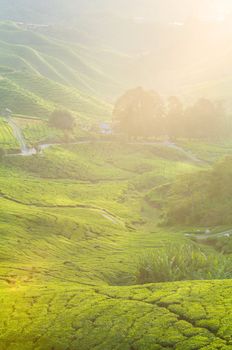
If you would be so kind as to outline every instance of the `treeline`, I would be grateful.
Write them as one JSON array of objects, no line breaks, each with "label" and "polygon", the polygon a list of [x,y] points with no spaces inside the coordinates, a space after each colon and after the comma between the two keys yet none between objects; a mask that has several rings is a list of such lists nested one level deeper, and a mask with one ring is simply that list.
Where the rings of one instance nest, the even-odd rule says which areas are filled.
[{"label": "treeline", "polygon": [[226,111],[222,103],[209,100],[210,99],[201,98],[192,105],[184,106],[181,100],[175,96],[170,97],[166,100],[162,99],[160,95],[153,91],[147,91],[140,87],[128,91],[118,99],[115,105],[113,113],[113,125],[114,131],[133,137],[157,137],[168,136],[172,139],[181,138],[206,138],[225,137],[231,135],[231,128]]}]

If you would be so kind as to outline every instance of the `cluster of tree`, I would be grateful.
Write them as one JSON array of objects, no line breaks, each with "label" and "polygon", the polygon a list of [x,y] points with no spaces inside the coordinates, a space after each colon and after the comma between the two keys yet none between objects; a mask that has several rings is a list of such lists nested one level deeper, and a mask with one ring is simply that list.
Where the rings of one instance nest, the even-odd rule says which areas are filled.
[{"label": "cluster of tree", "polygon": [[124,95],[119,98],[115,105],[113,114],[114,118],[114,128],[116,132],[124,133],[131,137],[151,137],[168,136],[173,139],[181,137],[186,138],[205,138],[220,137],[228,135],[229,129],[228,119],[223,104],[219,102],[214,102],[210,100],[202,98],[198,100],[195,104],[185,107],[178,97],[173,96],[164,101],[161,96],[153,91],[147,91],[140,87],[135,89],[127,91]]}]

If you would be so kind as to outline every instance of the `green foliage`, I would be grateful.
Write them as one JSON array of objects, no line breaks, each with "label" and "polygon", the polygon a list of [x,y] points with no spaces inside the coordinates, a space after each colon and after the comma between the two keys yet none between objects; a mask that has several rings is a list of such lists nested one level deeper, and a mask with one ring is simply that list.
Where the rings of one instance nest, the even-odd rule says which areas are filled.
[{"label": "green foliage", "polygon": [[203,141],[197,140],[181,139],[176,143],[181,147],[182,147],[187,151],[191,153],[196,155],[197,158],[202,160],[203,162],[210,163],[214,163],[214,162],[219,160],[225,156],[231,154],[232,151],[230,139],[226,139],[219,141]]},{"label": "green foliage", "polygon": [[5,149],[1,148],[0,149],[0,159],[2,159],[4,157],[6,153],[5,154]]},{"label": "green foliage", "polygon": [[[216,236],[218,235],[213,235],[210,237],[205,237],[205,239],[202,239],[202,243],[206,244],[213,247],[213,248],[221,253],[226,254],[232,254],[232,237],[225,233],[224,235]],[[195,238],[196,242],[197,240],[197,238]],[[192,238],[193,240],[194,238],[194,237]]]},{"label": "green foliage", "polygon": [[63,110],[55,110],[51,115],[49,119],[49,122],[52,127],[63,130],[71,130],[74,128],[75,124],[75,120],[73,116],[70,112]]},{"label": "green foliage", "polygon": [[[117,349],[128,350],[132,348],[140,350],[162,350],[167,348],[180,350],[217,349],[230,350],[230,326],[231,322],[230,305],[224,301],[231,302],[230,290],[231,282],[205,282],[197,283],[167,284],[153,285],[133,288],[89,287],[78,286],[73,283],[48,283],[46,287],[32,286],[30,290],[17,290],[10,293],[7,290],[3,292],[4,307],[2,313],[7,320],[7,331],[0,342],[3,350],[7,349],[7,344],[11,344],[13,349],[64,349],[68,347],[72,350],[77,348],[81,350],[104,349]],[[14,337],[19,319],[21,333]],[[14,307],[15,313],[14,318],[6,317]],[[36,319],[36,323],[32,324],[29,318]],[[208,298],[214,305],[212,309],[208,302]],[[197,296],[201,299],[198,305],[196,301]]]},{"label": "green foliage", "polygon": [[141,136],[145,137],[150,136],[157,136],[164,135],[164,107],[163,102],[160,96],[154,92],[150,91],[146,91],[141,88],[136,88],[136,89],[127,91],[124,95],[119,98],[115,105],[113,116],[115,120],[115,131],[121,132],[133,137],[137,137]]},{"label": "green foliage", "polygon": [[0,104],[5,107],[10,108],[14,114],[32,115],[40,117],[46,119],[50,111],[54,108],[51,103],[42,99],[35,94],[26,90],[22,88],[18,85],[8,79],[5,78],[0,80]]},{"label": "green foliage", "polygon": [[[179,174],[194,172],[198,169],[181,151],[158,145],[103,143],[94,143],[54,147],[49,148],[42,154],[31,157],[4,157],[0,165],[0,270],[1,312],[0,325],[2,332],[0,338],[0,348],[4,350],[42,350],[62,349],[79,350],[119,349],[127,350],[200,349],[230,350],[231,334],[231,281],[199,281],[136,285],[137,256],[149,256],[151,249],[158,255],[174,243],[178,252],[188,241],[180,230],[157,227],[157,217],[145,207],[144,198],[147,190],[157,184],[162,185],[171,181]],[[22,125],[22,129],[32,140],[31,129],[43,127],[35,120],[29,127]],[[220,261],[221,275],[225,270],[222,266],[223,257],[211,248],[215,263]],[[195,265],[200,266],[201,260],[197,259]]]},{"label": "green foliage", "polygon": [[170,139],[182,138],[205,139],[211,139],[227,137],[231,135],[231,126],[227,118],[226,112],[221,103],[216,103],[209,100],[201,98],[193,105],[185,107],[177,97],[173,96],[164,102],[158,94],[152,91],[144,91],[141,87],[128,91],[118,99],[115,105],[113,113],[115,131],[133,137],[163,137],[168,135]]},{"label": "green foliage", "polygon": [[[85,56],[87,49],[69,44],[66,45],[58,40],[52,39],[29,30],[22,30],[17,25],[7,26],[0,22],[0,71],[2,75],[0,82],[0,103],[3,108],[8,107],[16,114],[22,114],[28,116],[36,116],[47,120],[49,115],[55,108],[66,109],[76,112],[82,120],[100,119],[109,117],[111,108],[108,104],[93,96],[93,91],[98,91],[102,85],[103,90],[109,88],[112,83],[108,79],[100,70],[95,68],[93,62],[89,63]],[[104,82],[107,87],[105,89]]]},{"label": "green foliage", "polygon": [[231,210],[230,212],[232,194],[230,182],[232,171],[232,161],[231,157],[228,157],[223,160],[215,164],[213,168],[209,170],[201,171],[195,174],[191,174],[187,176],[180,177],[173,185],[155,189],[149,193],[147,197],[151,203],[155,202],[158,197],[163,210],[163,213],[166,218],[166,223],[170,224],[195,225],[207,227],[208,226],[230,225],[232,221]]},{"label": "green foliage", "polygon": [[172,138],[180,138],[211,139],[227,137],[231,135],[231,127],[227,119],[227,116],[224,108],[221,103],[216,103],[204,98],[199,99],[195,104],[185,107],[184,107],[179,99],[175,97],[173,97],[168,100],[167,125],[168,135]]},{"label": "green foliage", "polygon": [[141,284],[158,282],[173,281],[190,280],[228,279],[232,278],[231,260],[228,260],[222,256],[217,257],[215,254],[208,255],[198,248],[192,245],[185,245],[181,246],[175,245],[171,245],[162,250],[157,251],[152,251],[141,257],[138,265],[137,278],[137,282]]},{"label": "green foliage", "polygon": [[10,126],[8,124],[4,119],[3,117],[0,117],[0,146],[2,149],[3,150],[15,150],[19,149],[19,146],[17,141]]},{"label": "green foliage", "polygon": [[48,149],[34,157],[17,157],[7,159],[7,163],[20,169],[45,178],[64,178],[84,180],[95,182],[103,180],[125,180],[130,177],[141,184],[145,182],[147,177],[151,174],[162,177],[164,183],[169,179],[174,178],[177,174],[193,172],[199,169],[198,167],[188,162],[182,154],[173,150],[169,150],[166,146],[161,147],[158,145],[130,145],[107,142],[99,143],[90,143],[85,144],[67,145],[62,147],[56,146]]},{"label": "green foliage", "polygon": [[[13,82],[19,86],[23,89],[31,92],[37,96],[46,103],[46,101],[51,105],[53,109],[67,109],[73,111],[82,119],[88,121],[92,123],[96,120],[98,120],[101,118],[107,118],[110,114],[110,106],[88,94],[79,91],[73,87],[68,86],[64,83],[59,83],[38,74],[33,74],[26,72],[17,71],[7,76],[9,80]],[[27,115],[32,115],[32,111],[31,113]],[[37,116],[45,117],[41,115]]]},{"label": "green foliage", "polygon": [[[34,156],[28,157],[17,156],[3,157],[0,163],[0,281],[0,350],[162,350],[166,349],[187,350],[230,350],[232,341],[231,280],[212,280],[231,277],[230,257],[224,257],[217,252],[231,254],[223,248],[230,241],[218,240],[210,246],[198,248],[199,242],[195,242],[194,249],[180,229],[163,228],[158,225],[160,212],[172,223],[207,222],[225,222],[224,217],[219,221],[217,215],[224,213],[229,223],[232,219],[229,212],[231,193],[229,186],[232,172],[230,162],[221,164],[212,170],[194,174],[203,165],[180,148],[168,145],[101,142],[51,147]],[[61,141],[64,133],[33,117],[46,120],[55,109],[65,109],[78,116],[78,120],[85,125],[98,120],[104,120],[109,116],[110,106],[91,96],[93,91],[106,92],[115,84],[102,73],[99,57],[107,57],[106,49],[100,54],[95,50],[94,60],[91,51],[83,47],[47,37],[9,23],[0,24],[0,102],[3,108],[7,107],[21,115],[18,121],[28,144]],[[0,148],[10,151],[20,148],[9,126],[3,120],[0,124]],[[145,109],[136,109],[140,128],[143,116],[137,112],[146,111],[149,121],[154,110],[152,103],[156,100],[155,113],[162,111],[162,101],[151,93],[134,102],[148,102]],[[169,116],[179,114],[181,107],[176,100]],[[137,285],[136,278],[142,283],[157,281],[172,281],[168,283]],[[200,115],[205,124],[210,120],[208,112]],[[132,134],[137,137],[141,131],[137,125]],[[205,278],[209,281],[173,281]],[[207,218],[209,205],[213,208],[213,202],[216,208]],[[204,195],[205,200],[201,208],[192,206],[193,202],[199,206]],[[182,175],[181,180],[172,185],[178,175]],[[22,116],[32,116],[27,123]],[[150,130],[143,130],[143,135],[150,135]],[[222,154],[228,151],[215,146]],[[137,267],[137,256],[142,257]],[[199,127],[195,136],[200,137]],[[215,110],[210,108],[214,119]],[[75,138],[79,131],[73,130]],[[210,157],[213,152],[209,145]]]},{"label": "green foliage", "polygon": [[[32,146],[40,144],[47,144],[61,142],[63,141],[63,132],[60,130],[51,127],[45,122],[36,121],[35,123],[28,121],[28,119],[21,119],[22,123],[18,122],[21,126],[23,134],[24,137],[28,145],[32,145]],[[25,125],[24,123],[25,120]]]},{"label": "green foliage", "polygon": [[186,108],[184,115],[185,119],[181,121],[184,125],[184,137],[200,138],[204,138],[208,139],[217,137],[221,138],[230,136],[231,133],[230,124],[228,123],[226,113],[222,103],[213,102],[207,99],[201,98],[192,106]]},{"label": "green foliage", "polygon": [[182,103],[179,99],[179,98],[175,96],[172,96],[168,98],[167,103],[167,112],[166,117],[167,129],[167,133],[171,139],[175,139],[185,134],[184,115],[184,107]]}]

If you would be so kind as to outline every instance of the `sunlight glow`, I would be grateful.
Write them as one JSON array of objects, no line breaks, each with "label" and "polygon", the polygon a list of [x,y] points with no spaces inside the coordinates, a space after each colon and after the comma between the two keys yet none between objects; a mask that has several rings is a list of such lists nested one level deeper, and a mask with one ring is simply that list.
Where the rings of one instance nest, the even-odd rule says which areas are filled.
[{"label": "sunlight glow", "polygon": [[220,21],[218,22],[225,21],[225,20],[227,16],[232,10],[232,6],[231,2],[226,0],[222,1],[223,0],[218,1],[217,0],[213,1],[207,1],[204,7],[201,2],[199,6],[199,15],[202,19],[207,20]]}]

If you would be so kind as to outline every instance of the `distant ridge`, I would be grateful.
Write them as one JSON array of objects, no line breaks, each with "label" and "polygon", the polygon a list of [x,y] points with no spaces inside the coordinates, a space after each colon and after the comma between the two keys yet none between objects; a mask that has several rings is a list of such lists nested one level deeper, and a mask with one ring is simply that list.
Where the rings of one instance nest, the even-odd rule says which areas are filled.
[{"label": "distant ridge", "polygon": [[87,119],[107,118],[110,114],[111,106],[103,101],[101,87],[110,90],[109,85],[113,83],[99,70],[93,66],[87,60],[82,54],[85,50],[66,45],[59,41],[47,38],[41,34],[19,28],[15,23],[3,22],[0,25],[0,104],[3,108],[7,106],[15,113],[37,116],[45,119],[53,109],[58,107],[68,109],[75,112],[77,115]]}]

